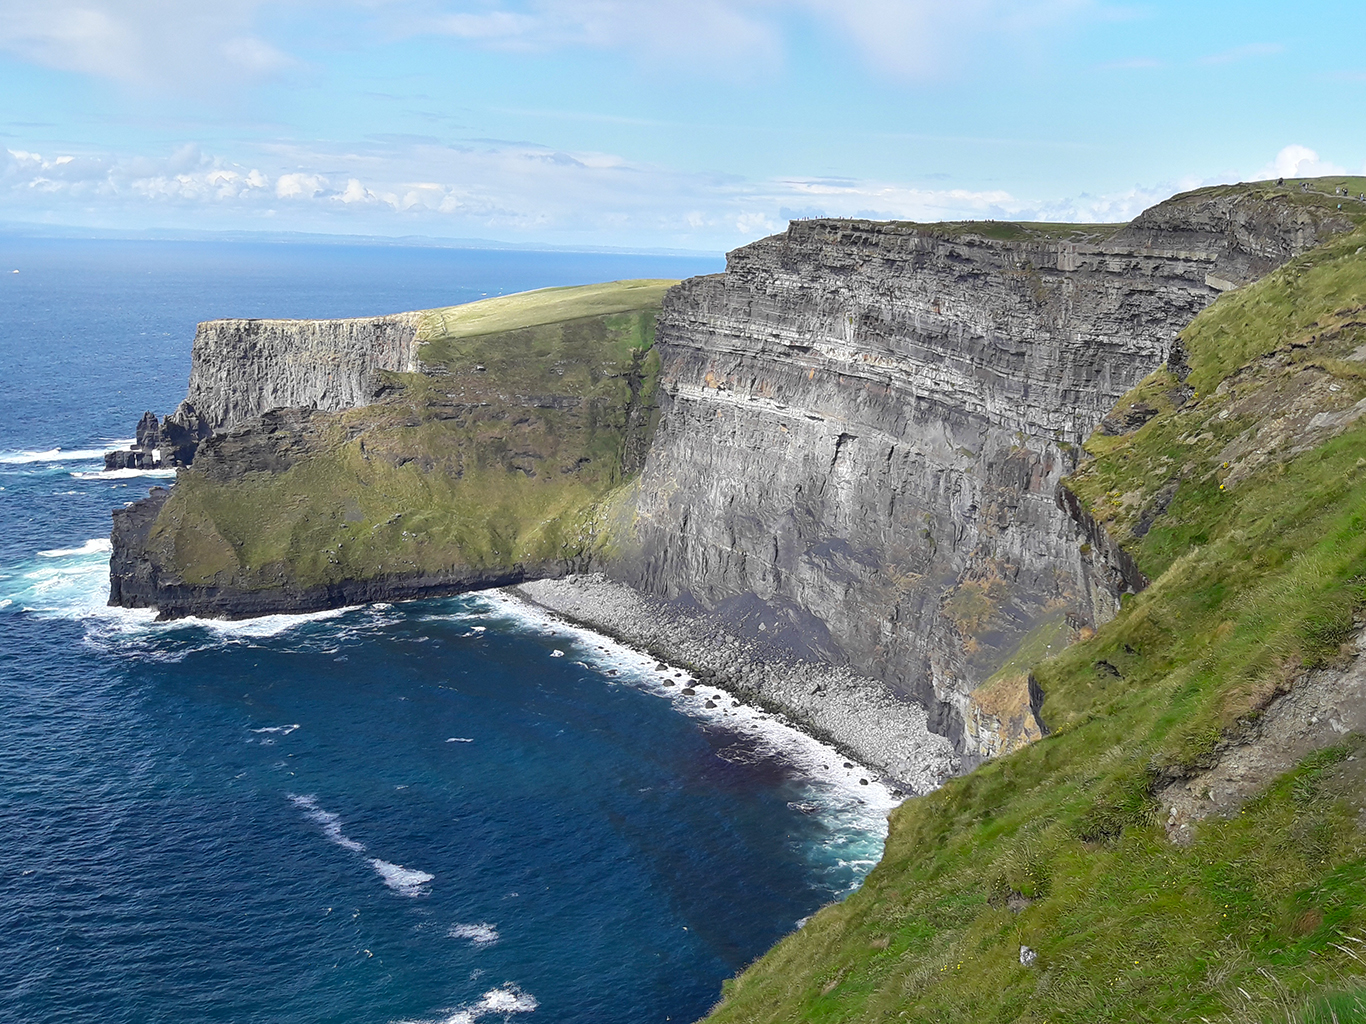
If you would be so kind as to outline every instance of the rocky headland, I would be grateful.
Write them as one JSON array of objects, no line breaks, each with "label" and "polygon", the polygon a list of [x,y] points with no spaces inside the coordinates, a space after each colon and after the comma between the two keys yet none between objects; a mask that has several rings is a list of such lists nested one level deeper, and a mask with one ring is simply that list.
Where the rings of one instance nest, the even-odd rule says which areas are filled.
[{"label": "rocky headland", "polygon": [[333,381],[355,336],[317,323],[271,343],[305,356],[291,371],[253,369],[255,329],[205,326],[222,349],[173,423],[147,417],[138,432],[182,464],[174,487],[115,514],[112,600],[183,614],[251,614],[509,584],[514,594],[652,652],[857,754],[919,796],[892,811],[884,856],[856,893],[820,911],[724,987],[710,1018],[718,1022],[1273,1020],[1349,1019],[1366,998],[1359,948],[1366,933],[1366,720],[1361,711],[1366,662],[1366,201],[1366,178],[1231,185],[1177,196],[1122,226],[805,221],[730,254],[725,273],[683,282],[541,293],[416,315],[409,364],[358,361],[346,389]]},{"label": "rocky headland", "polygon": [[[1216,298],[1353,225],[1350,220],[1289,190],[1230,187],[1178,196],[1123,226],[886,223],[812,219],[729,254],[725,273],[611,296],[571,289],[520,306],[513,300],[349,322],[217,321],[200,325],[187,399],[172,416],[139,425],[139,448],[182,470],[175,487],[115,515],[111,602],[178,614],[247,615],[444,594],[595,572],[669,614],[612,616],[567,585],[539,588],[535,600],[576,619],[663,650],[833,736],[835,690],[914,709],[896,741],[841,740],[907,783],[962,770],[1044,735],[1028,661],[1091,633],[1146,579],[1064,484],[1092,431],[1130,432],[1146,420],[1143,407],[1112,413],[1118,399],[1159,366],[1181,364],[1180,331]],[[749,652],[741,662],[702,658],[695,637]],[[646,633],[645,620],[674,623],[674,643]],[[920,748],[916,769],[889,747]],[[842,674],[843,686],[818,681],[820,672]],[[951,762],[929,734],[952,742]]]}]

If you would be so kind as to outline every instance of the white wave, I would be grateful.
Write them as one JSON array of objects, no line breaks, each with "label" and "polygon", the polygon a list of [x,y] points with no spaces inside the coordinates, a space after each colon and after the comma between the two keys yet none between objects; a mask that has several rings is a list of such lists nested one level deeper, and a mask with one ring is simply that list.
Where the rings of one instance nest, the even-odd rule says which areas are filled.
[{"label": "white wave", "polygon": [[103,480],[126,479],[142,477],[169,478],[175,477],[177,472],[174,468],[157,468],[153,469],[127,469],[92,471],[74,471],[70,473],[71,477],[81,480]]},{"label": "white wave", "polygon": [[[110,616],[107,600],[109,591],[109,553],[107,540],[89,540],[82,548],[44,550],[38,554],[42,557],[26,565],[22,565],[2,583],[4,597],[25,611],[44,616],[73,619],[85,619]],[[149,619],[155,616],[155,611],[144,616]]]},{"label": "white wave", "polygon": [[193,616],[172,620],[158,624],[159,628],[169,629],[191,626],[207,629],[220,635],[259,638],[271,637],[306,623],[335,618],[356,610],[359,605],[308,613],[266,615],[254,618],[233,620],[197,617]]},{"label": "white wave", "polygon": [[99,554],[108,554],[112,552],[112,542],[107,538],[95,538],[86,541],[80,548],[62,548],[45,550],[36,553],[41,557],[50,558]]},{"label": "white wave", "polygon": [[444,742],[451,743],[471,743],[475,741],[471,738],[457,737],[450,737]]},{"label": "white wave", "polygon": [[446,1012],[445,1016],[427,1021],[404,1020],[397,1024],[472,1024],[489,1015],[502,1015],[505,1019],[512,1014],[532,1012],[539,1007],[538,999],[511,983],[506,983],[500,987],[485,992],[478,1002]]},{"label": "white wave", "polygon": [[297,723],[285,726],[267,727],[253,729],[252,732],[258,734],[279,734],[283,736],[287,736],[294,731],[301,727]]},{"label": "white wave", "polygon": [[486,922],[468,924],[456,924],[448,931],[448,935],[453,938],[466,939],[476,946],[493,944],[497,942],[500,936],[494,925]]},{"label": "white wave", "polygon": [[308,818],[317,823],[330,841],[352,852],[363,853],[366,849],[364,844],[349,838],[343,833],[339,816],[320,807],[312,795],[300,796],[292,794],[287,794],[288,799],[297,807],[303,810]]},{"label": "white wave", "polygon": [[414,897],[425,895],[428,891],[424,887],[434,879],[434,875],[420,870],[407,868],[375,857],[369,863],[380,876],[386,885],[405,896]]},{"label": "white wave", "polygon": [[136,439],[125,439],[109,442],[108,448],[64,449],[57,447],[45,450],[19,450],[0,453],[0,464],[15,465],[77,461],[102,460],[106,451],[124,448],[130,448],[136,443]]},{"label": "white wave", "polygon": [[356,610],[354,606],[309,613],[271,615],[248,619],[232,620],[190,617],[158,622],[156,609],[129,609],[108,606],[110,543],[107,538],[94,538],[78,548],[52,548],[37,553],[41,560],[20,567],[9,579],[0,581],[0,597],[20,606],[24,611],[53,618],[95,621],[105,634],[122,635],[155,633],[193,628],[205,629],[221,637],[268,638],[310,622],[335,618]]}]

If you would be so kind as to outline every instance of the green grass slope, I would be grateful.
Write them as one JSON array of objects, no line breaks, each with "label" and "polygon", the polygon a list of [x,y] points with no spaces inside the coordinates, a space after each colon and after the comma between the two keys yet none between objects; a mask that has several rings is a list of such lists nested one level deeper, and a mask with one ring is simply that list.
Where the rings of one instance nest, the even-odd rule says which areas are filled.
[{"label": "green grass slope", "polygon": [[[803,1021],[1082,1022],[1363,1019],[1359,979],[1366,976],[1366,742],[1353,735],[1258,789],[1236,814],[1198,823],[1188,844],[1172,843],[1156,795],[1166,783],[1199,773],[1309,668],[1340,665],[1366,606],[1366,414],[1366,296],[1366,229],[1359,229],[1220,299],[1182,334],[1188,376],[1162,369],[1124,398],[1123,406],[1145,406],[1151,418],[1133,433],[1091,439],[1088,459],[1069,485],[1135,556],[1153,583],[1095,635],[1034,666],[1052,735],[894,811],[885,857],[856,894],[824,910],[730,983],[709,1020],[717,1022]],[[1020,964],[1021,945],[1038,951],[1034,965]]]},{"label": "green grass slope", "polygon": [[[612,523],[643,457],[657,418],[654,323],[668,281],[630,281],[576,288],[548,289],[426,312],[419,332],[422,373],[387,375],[384,397],[372,405],[337,414],[314,414],[302,424],[234,434],[207,444],[174,489],[151,532],[149,552],[162,571],[191,585],[259,590],[316,587],[351,579],[495,571],[520,565],[575,564],[612,544]],[[242,470],[269,462],[274,470]],[[283,450],[286,458],[262,458]]]}]

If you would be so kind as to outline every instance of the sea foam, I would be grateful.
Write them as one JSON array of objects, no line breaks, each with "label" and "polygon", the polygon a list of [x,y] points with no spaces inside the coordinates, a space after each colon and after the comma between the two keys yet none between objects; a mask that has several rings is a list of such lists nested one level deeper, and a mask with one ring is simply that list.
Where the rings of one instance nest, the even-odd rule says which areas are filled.
[{"label": "sea foam", "polygon": [[448,932],[449,937],[464,939],[477,946],[482,945],[490,945],[497,942],[500,936],[495,926],[486,922],[466,924],[455,924]]},{"label": "sea foam", "polygon": [[[338,815],[321,807],[313,795],[286,794],[287,798],[311,820],[317,824],[330,841],[347,850],[359,854],[365,853],[367,848],[363,843],[349,837],[343,832],[341,819]],[[377,858],[370,858],[368,862],[389,888],[405,896],[414,897],[428,894],[426,885],[435,878],[432,874]]]},{"label": "sea foam", "polygon": [[77,548],[60,548],[40,551],[36,553],[41,557],[48,558],[71,556],[103,554],[112,553],[112,542],[106,538],[95,538],[86,541],[83,545]]},{"label": "sea foam", "polygon": [[300,796],[292,794],[287,794],[288,799],[297,807],[305,811],[306,816],[319,825],[327,838],[336,844],[352,852],[361,853],[365,852],[366,847],[361,843],[348,837],[343,833],[339,816],[320,807],[312,795]]},{"label": "sea foam", "polygon": [[64,449],[57,447],[45,450],[19,450],[0,453],[0,464],[11,465],[102,460],[106,451],[118,448],[128,448],[136,443],[135,438],[109,442],[108,448],[76,449]]},{"label": "sea foam", "polygon": [[412,897],[426,895],[428,891],[425,886],[434,879],[434,875],[420,870],[408,868],[375,857],[369,862],[387,886],[405,896]]},{"label": "sea foam", "polygon": [[155,633],[192,628],[206,629],[222,638],[269,638],[307,623],[335,618],[356,610],[355,606],[296,614],[278,614],[238,620],[188,617],[158,623],[156,609],[127,609],[109,605],[109,565],[112,546],[108,538],[94,538],[77,547],[45,549],[36,553],[35,561],[14,567],[9,577],[0,581],[0,597],[27,612],[54,618],[96,621],[97,633],[125,636],[134,633]]},{"label": "sea foam", "polygon": [[173,468],[156,468],[152,469],[128,469],[89,471],[73,471],[69,474],[74,478],[81,480],[105,480],[128,479],[144,477],[159,478],[174,478],[177,471]]},{"label": "sea foam", "polygon": [[511,983],[506,983],[500,987],[487,991],[477,1002],[447,1012],[445,1016],[425,1021],[405,1020],[398,1024],[474,1024],[486,1016],[497,1015],[507,1018],[510,1014],[533,1012],[539,1007],[538,999]]}]

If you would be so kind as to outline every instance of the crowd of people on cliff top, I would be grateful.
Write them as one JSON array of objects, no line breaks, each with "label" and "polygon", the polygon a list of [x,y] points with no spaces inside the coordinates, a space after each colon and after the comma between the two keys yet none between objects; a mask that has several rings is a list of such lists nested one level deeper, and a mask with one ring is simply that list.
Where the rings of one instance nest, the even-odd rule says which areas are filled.
[{"label": "crowd of people on cliff top", "polygon": [[[1350,198],[1350,188],[1344,185],[1335,187],[1333,194]],[[1310,190],[1310,183],[1306,181],[1301,183],[1301,191],[1307,194]],[[1366,192],[1360,192],[1357,198],[1360,201],[1366,202]],[[1282,177],[1277,179],[1276,186],[1285,186],[1285,179]]]}]

